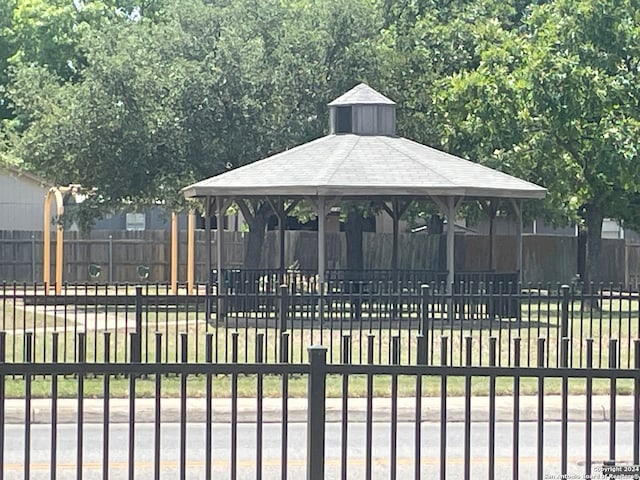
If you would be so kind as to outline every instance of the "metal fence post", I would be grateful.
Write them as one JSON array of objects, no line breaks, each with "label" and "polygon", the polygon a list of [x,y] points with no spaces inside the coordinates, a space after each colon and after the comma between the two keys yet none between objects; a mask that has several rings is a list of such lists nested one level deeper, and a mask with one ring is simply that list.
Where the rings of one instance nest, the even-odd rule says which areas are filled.
[{"label": "metal fence post", "polygon": [[422,334],[418,334],[416,338],[417,342],[416,357],[416,365],[426,365],[428,356],[427,357],[426,341],[426,337]]},{"label": "metal fence post", "polygon": [[427,336],[429,317],[429,302],[430,286],[427,284],[422,284],[421,287],[421,329],[420,334],[426,337]]},{"label": "metal fence post", "polygon": [[561,285],[561,292],[562,296],[561,305],[561,338],[569,338],[569,313],[570,287],[567,285]]},{"label": "metal fence post", "polygon": [[141,363],[141,343],[140,339],[141,337],[139,333],[135,332],[130,332],[130,340],[129,338],[130,344],[130,363]]},{"label": "metal fence post", "polygon": [[288,315],[288,288],[286,284],[281,284],[278,289],[278,319],[280,323],[280,331],[282,335],[286,330],[286,326]]},{"label": "metal fence post", "polygon": [[[616,403],[617,381],[616,376],[610,377],[609,398],[610,402],[609,407],[610,411],[609,418],[609,458],[615,462],[616,456],[616,424],[617,412]],[[609,357],[609,368],[613,370],[618,369],[617,359],[618,343],[618,339],[614,338],[609,338],[609,349],[608,353]]]},{"label": "metal fence post", "polygon": [[[634,380],[634,385],[633,389],[634,393],[633,420],[633,464],[637,465],[640,464],[640,377],[636,376]],[[636,370],[640,370],[640,339],[634,339],[633,345],[634,351],[634,367]]]},{"label": "metal fence post", "polygon": [[280,355],[279,359],[280,363],[289,363],[289,332],[281,332],[280,339],[280,349],[279,351]]},{"label": "metal fence post", "polygon": [[391,341],[391,363],[394,365],[400,365],[400,335],[393,335]]},{"label": "metal fence post", "polygon": [[[0,465],[4,465],[5,435],[5,416],[3,412],[0,416]],[[4,368],[0,368],[0,407],[4,413],[5,412],[5,379]],[[6,331],[0,331],[0,367],[4,366],[6,359]],[[0,480],[4,480],[4,468],[0,468]]]},{"label": "metal fence post", "polygon": [[322,346],[310,346],[308,350],[310,367],[308,385],[308,409],[307,432],[307,480],[324,480],[325,432],[326,380],[326,360],[327,348]]},{"label": "metal fence post", "polygon": [[141,362],[142,344],[142,313],[143,307],[142,286],[135,286],[135,325],[136,323],[135,332],[136,333],[131,335],[131,362]]}]

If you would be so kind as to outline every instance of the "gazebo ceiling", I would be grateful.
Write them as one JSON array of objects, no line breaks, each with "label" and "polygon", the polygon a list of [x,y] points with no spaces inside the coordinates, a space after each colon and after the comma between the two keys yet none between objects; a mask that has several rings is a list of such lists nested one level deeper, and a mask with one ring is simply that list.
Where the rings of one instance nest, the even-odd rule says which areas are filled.
[{"label": "gazebo ceiling", "polygon": [[280,196],[336,196],[347,197],[378,196],[462,196],[467,197],[537,199],[545,197],[546,190],[542,187],[481,165],[446,153],[401,137],[338,134],[326,136],[257,162],[249,164],[196,183],[184,189],[185,197],[223,196],[227,197]]}]

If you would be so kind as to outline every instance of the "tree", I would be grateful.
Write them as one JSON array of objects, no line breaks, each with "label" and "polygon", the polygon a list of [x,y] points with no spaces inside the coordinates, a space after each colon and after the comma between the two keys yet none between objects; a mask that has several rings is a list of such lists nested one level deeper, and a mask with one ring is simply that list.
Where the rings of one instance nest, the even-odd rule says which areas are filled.
[{"label": "tree", "polygon": [[489,24],[481,32],[481,59],[478,65],[450,76],[440,84],[442,91],[433,96],[433,103],[439,106],[440,132],[446,149],[541,184],[548,188],[547,212],[553,219],[579,219],[586,231],[587,241],[586,281],[596,278],[600,253],[602,220],[606,217],[625,219],[632,217],[632,206],[640,188],[637,143],[639,132],[638,105],[640,101],[638,27],[632,2],[562,0],[532,7],[523,20],[521,28],[508,30],[497,24]]},{"label": "tree", "polygon": [[[12,28],[19,32],[9,89],[19,140],[14,151],[33,168],[55,183],[80,183],[96,193],[82,205],[88,217],[123,204],[140,207],[161,201],[170,207],[181,204],[180,188],[192,182],[265,157],[321,135],[327,128],[326,101],[362,80],[375,64],[372,41],[379,31],[376,4],[363,0],[349,4],[335,0],[309,3],[270,0],[226,2],[151,1],[147,4],[90,2],[95,15],[88,15],[89,4],[18,0]],[[37,25],[48,24],[47,34],[37,35]],[[252,228],[249,235],[263,235],[264,228]]]},{"label": "tree", "polygon": [[160,19],[116,17],[94,29],[83,38],[86,63],[78,82],[70,82],[41,65],[24,65],[16,71],[10,90],[15,110],[24,120],[25,127],[17,150],[35,168],[58,183],[78,182],[99,192],[95,198],[107,206],[130,204],[140,206],[162,201],[175,206],[180,200],[179,189],[192,181],[224,170],[226,163],[253,160],[257,157],[257,138],[248,134],[249,119],[257,118],[262,106],[252,95],[252,46],[242,42],[223,26],[228,21],[224,9],[190,2],[188,8],[176,1]]}]

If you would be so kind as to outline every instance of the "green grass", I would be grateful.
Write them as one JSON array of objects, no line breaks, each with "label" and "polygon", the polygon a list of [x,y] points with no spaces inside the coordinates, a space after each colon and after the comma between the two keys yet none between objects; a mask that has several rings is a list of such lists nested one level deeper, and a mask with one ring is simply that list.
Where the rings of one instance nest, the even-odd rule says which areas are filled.
[{"label": "green grass", "polygon": [[[34,361],[48,361],[52,359],[52,331],[58,331],[59,361],[76,361],[74,345],[78,331],[85,331],[87,360],[102,361],[105,355],[104,331],[110,331],[109,361],[127,361],[129,333],[135,330],[134,312],[123,308],[106,308],[56,307],[23,307],[6,300],[0,326],[7,332],[6,361],[22,361],[24,353],[24,331],[31,331],[34,338]],[[207,334],[212,335],[215,362],[230,362],[233,334],[237,333],[239,362],[254,362],[258,334],[263,336],[265,362],[278,361],[282,330],[273,315],[257,316],[237,314],[216,324],[206,322],[203,313],[198,311],[150,306],[149,311],[143,315],[143,359],[150,362],[156,360],[155,343],[156,331],[162,334],[161,361],[166,362],[179,361],[181,334],[187,334],[188,361],[204,361]],[[431,323],[427,338],[429,363],[440,364],[441,337],[446,336],[448,340],[447,363],[460,364],[466,362],[466,337],[472,337],[472,365],[485,365],[489,363],[489,338],[496,337],[496,362],[500,365],[514,365],[514,338],[519,337],[521,344],[520,364],[536,366],[538,359],[537,343],[540,336],[545,339],[543,366],[556,366],[560,349],[560,331],[556,304],[540,304],[522,307],[522,320],[489,320],[476,313],[474,320],[448,322],[436,317]],[[389,363],[391,359],[391,345],[393,337],[400,337],[400,363],[415,363],[419,320],[405,318],[398,322],[380,320],[351,322],[347,320],[321,323],[296,319],[288,321],[290,362],[306,362],[306,348],[313,344],[322,344],[328,347],[328,362],[339,363],[343,336],[349,335],[352,360],[359,363],[367,362],[367,335],[374,335],[373,359],[375,363]],[[575,302],[570,319],[570,366],[586,366],[586,339],[593,338],[593,367],[608,367],[610,338],[617,339],[619,365],[626,368],[633,365],[633,340],[638,338],[640,320],[637,311],[625,310],[627,306],[602,305],[606,310],[587,315],[581,312]]]},{"label": "green grass", "polygon": [[[288,380],[288,393],[291,398],[305,398],[307,394],[307,376],[292,375]],[[242,398],[252,398],[256,396],[256,376],[238,375],[238,396]],[[263,385],[265,397],[277,398],[282,396],[282,380],[281,376],[265,375]],[[84,378],[84,398],[103,398],[103,377]],[[226,398],[231,396],[231,376],[213,376],[213,393],[216,398]],[[73,398],[77,396],[78,379],[59,377],[58,382],[58,393],[60,398]],[[187,383],[187,396],[195,398],[205,397],[205,376],[191,375]],[[136,379],[136,398],[153,398],[155,394],[155,377]],[[23,378],[5,378],[5,390],[7,398],[23,398],[25,383]],[[50,398],[51,383],[49,378],[38,377],[32,380],[32,397],[37,398]],[[355,398],[365,397],[367,393],[365,376],[355,375],[349,377],[349,396]],[[180,379],[175,376],[162,377],[162,396],[168,398],[180,396]],[[414,397],[416,393],[416,378],[412,376],[398,376],[398,391],[400,397]],[[380,375],[373,378],[373,397],[389,397],[391,392],[390,377]],[[110,396],[116,398],[126,398],[129,392],[129,379],[121,377],[110,380]],[[422,395],[426,397],[440,396],[441,377],[423,376]],[[447,396],[462,396],[465,392],[464,377],[448,377]],[[342,376],[330,375],[327,379],[327,397],[338,397],[342,396]],[[501,377],[496,380],[496,392],[498,396],[513,395],[514,380],[510,377]],[[472,396],[489,396],[489,381],[485,378],[472,378]],[[521,395],[534,395],[538,393],[538,378],[522,378],[520,384]],[[561,393],[561,380],[556,378],[545,379],[544,394],[555,395]],[[570,379],[569,384],[569,393],[575,395],[586,394],[586,383],[584,379]],[[593,393],[608,395],[610,391],[610,381],[606,379],[593,379]],[[633,394],[633,380],[625,379],[617,381],[616,392],[621,395]]]},{"label": "green grass", "polygon": [[[6,362],[23,361],[25,331],[31,330],[34,343],[34,362],[52,361],[53,342],[52,330],[58,331],[58,361],[77,362],[75,345],[78,331],[85,331],[87,362],[103,362],[107,351],[109,362],[128,362],[128,336],[134,329],[134,311],[123,307],[29,307],[5,298],[0,303],[0,329],[6,331]],[[234,313],[218,323],[208,323],[195,307],[167,308],[151,304],[143,316],[142,361],[156,362],[156,331],[161,335],[160,362],[178,362],[182,337],[187,339],[187,362],[204,362],[207,335],[212,339],[215,363],[231,362],[233,339],[237,337],[237,356],[240,363],[255,361],[256,344],[259,334],[263,337],[264,362],[279,361],[281,330],[273,313],[248,314]],[[534,300],[521,308],[521,320],[488,320],[479,312],[465,311],[472,320],[448,322],[435,313],[427,338],[429,364],[441,365],[441,338],[447,336],[447,364],[459,365],[466,362],[466,338],[471,337],[471,365],[488,365],[490,338],[496,338],[496,364],[514,365],[514,338],[521,338],[520,364],[534,366],[538,363],[538,337],[546,339],[542,366],[557,366],[560,344],[558,303]],[[388,322],[383,311],[375,318],[353,323],[335,318],[333,322],[320,323],[301,319],[309,313],[299,308],[296,317],[287,323],[289,362],[306,362],[308,345],[321,344],[327,347],[328,363],[340,363],[344,335],[348,335],[352,362],[364,364],[369,356],[367,335],[374,337],[372,354],[374,363],[390,363],[392,338],[400,338],[400,363],[415,363],[419,319],[404,314],[399,322]],[[609,366],[609,339],[617,338],[619,366],[626,369],[634,364],[633,342],[639,335],[638,301],[620,298],[600,301],[600,310],[582,312],[578,301],[570,305],[570,366],[586,367],[586,338],[593,338],[593,367]],[[239,376],[239,396],[255,397],[255,378]],[[265,379],[265,396],[280,396],[282,379],[268,375]],[[289,389],[292,396],[306,396],[306,377],[291,377]],[[179,396],[179,379],[167,376],[163,381],[163,396]],[[440,378],[424,377],[423,395],[439,395]],[[6,379],[7,395],[19,397],[23,394],[24,385],[21,379]],[[415,396],[415,378],[399,377],[400,395]],[[350,396],[366,395],[364,377],[350,377]],[[230,395],[229,377],[215,377],[214,390],[217,396]],[[193,377],[188,382],[189,396],[200,396],[204,390],[204,377]],[[60,378],[60,396],[76,396],[76,380]],[[137,379],[137,396],[152,395],[155,389],[153,380]],[[102,379],[86,379],[86,396],[101,396]],[[127,396],[128,380],[113,379],[111,388],[114,396]],[[34,395],[48,397],[49,379],[35,379],[33,387]],[[375,379],[374,395],[379,396],[390,395],[388,378]],[[465,392],[462,378],[450,378],[447,394],[460,395]],[[485,395],[489,392],[487,379],[473,379],[473,395]],[[330,377],[327,386],[329,396],[340,396],[341,378]],[[511,379],[497,379],[497,393],[508,396],[513,383]],[[521,391],[525,394],[536,393],[537,379],[523,379]],[[560,393],[560,380],[547,379],[545,393]],[[584,393],[584,380],[571,380],[570,393]],[[609,381],[594,380],[595,393],[608,393]],[[620,380],[617,389],[622,393],[631,393],[631,382]],[[109,332],[109,349],[105,345],[104,330]]]}]

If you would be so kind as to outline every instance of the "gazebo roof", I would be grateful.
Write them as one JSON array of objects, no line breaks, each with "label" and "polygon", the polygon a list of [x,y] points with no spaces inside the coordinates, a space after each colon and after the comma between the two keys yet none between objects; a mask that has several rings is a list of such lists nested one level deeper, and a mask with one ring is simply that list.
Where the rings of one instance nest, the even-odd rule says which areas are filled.
[{"label": "gazebo roof", "polygon": [[361,83],[355,87],[328,104],[329,107],[336,106],[365,105],[396,105],[396,103],[391,100],[370,87],[363,83]]},{"label": "gazebo roof", "polygon": [[461,196],[465,197],[539,199],[545,196],[546,190],[540,186],[404,138],[385,136],[365,136],[350,134],[329,135],[259,161],[238,168],[196,183],[184,189],[185,197],[222,196],[343,196]]},{"label": "gazebo roof", "polygon": [[[381,132],[395,131],[395,103],[366,85],[360,84],[329,104],[333,131],[364,132],[331,134],[267,158],[212,177],[186,187],[183,191],[186,197],[254,197],[275,196],[396,197],[449,196],[483,198],[539,199],[545,197],[546,189],[534,184],[410,140]],[[346,107],[346,111],[339,113],[335,110]]]}]

